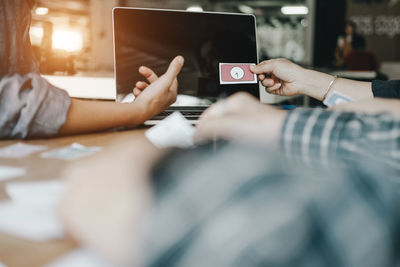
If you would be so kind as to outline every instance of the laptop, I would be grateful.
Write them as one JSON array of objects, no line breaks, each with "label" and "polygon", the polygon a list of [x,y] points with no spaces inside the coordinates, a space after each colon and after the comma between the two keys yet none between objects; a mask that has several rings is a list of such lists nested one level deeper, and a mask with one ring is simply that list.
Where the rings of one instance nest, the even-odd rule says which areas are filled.
[{"label": "laptop", "polygon": [[209,12],[195,12],[171,10],[116,7],[113,11],[114,39],[114,53],[116,92],[116,98],[118,102],[133,101],[132,90],[137,81],[145,80],[138,72],[139,66],[146,66],[152,69],[158,74],[164,74],[171,60],[178,55],[184,56],[185,64],[178,78],[178,102],[146,124],[161,120],[175,111],[179,111],[194,124],[204,110],[219,99],[233,94],[240,91],[245,91],[259,98],[259,84],[221,84],[219,67],[220,63],[258,63],[258,56],[255,18],[253,15]]}]

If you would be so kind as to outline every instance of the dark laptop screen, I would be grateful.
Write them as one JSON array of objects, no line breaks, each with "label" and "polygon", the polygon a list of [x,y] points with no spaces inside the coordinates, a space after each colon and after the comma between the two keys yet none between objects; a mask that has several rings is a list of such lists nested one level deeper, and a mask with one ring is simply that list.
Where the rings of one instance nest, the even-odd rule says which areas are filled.
[{"label": "dark laptop screen", "polygon": [[131,93],[136,82],[144,78],[138,74],[138,68],[143,65],[151,68],[158,74],[164,73],[169,63],[175,56],[180,55],[185,56],[185,65],[179,77],[179,94],[190,95],[208,99],[212,101],[221,96],[227,96],[239,91],[246,91],[259,98],[259,84],[220,85],[219,78],[219,63],[258,63],[255,26],[255,20],[253,16],[247,15],[221,14],[139,9],[115,8],[114,13],[115,49],[117,93],[119,101],[127,94]]}]

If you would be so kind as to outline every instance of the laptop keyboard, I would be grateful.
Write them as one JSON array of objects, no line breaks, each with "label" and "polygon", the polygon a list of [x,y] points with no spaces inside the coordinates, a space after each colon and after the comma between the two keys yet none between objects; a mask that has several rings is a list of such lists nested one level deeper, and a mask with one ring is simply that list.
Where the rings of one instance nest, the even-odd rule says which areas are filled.
[{"label": "laptop keyboard", "polygon": [[186,118],[189,120],[198,120],[201,115],[207,107],[197,107],[195,108],[171,108],[161,113],[153,118],[152,120],[161,120],[175,112],[178,111]]}]

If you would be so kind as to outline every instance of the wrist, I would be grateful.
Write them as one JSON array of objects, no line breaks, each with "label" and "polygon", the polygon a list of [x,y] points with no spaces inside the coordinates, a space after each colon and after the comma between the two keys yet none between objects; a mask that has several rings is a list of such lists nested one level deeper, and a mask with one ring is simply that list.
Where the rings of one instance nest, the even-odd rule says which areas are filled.
[{"label": "wrist", "polygon": [[301,87],[299,91],[303,94],[309,96],[318,100],[322,101],[331,82],[334,77],[334,76],[327,74],[311,70],[306,70],[304,74],[304,83]]},{"label": "wrist", "polygon": [[125,112],[129,115],[127,117],[126,125],[131,126],[136,126],[142,124],[147,120],[149,119],[147,113],[148,113],[146,107],[139,102],[136,103],[134,102],[130,104],[125,104],[128,110]]}]

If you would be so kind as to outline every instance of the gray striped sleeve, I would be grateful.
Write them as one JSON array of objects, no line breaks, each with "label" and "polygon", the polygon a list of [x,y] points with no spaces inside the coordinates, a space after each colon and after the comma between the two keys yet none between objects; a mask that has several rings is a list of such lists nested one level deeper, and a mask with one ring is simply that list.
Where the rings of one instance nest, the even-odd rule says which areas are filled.
[{"label": "gray striped sleeve", "polygon": [[320,163],[326,165],[334,159],[343,163],[347,160],[353,160],[361,157],[383,162],[400,168],[400,119],[388,114],[369,115],[336,111],[328,111],[320,109],[299,109],[289,113],[284,124],[281,141],[281,145],[287,157],[292,159],[296,159],[309,164],[316,163]]},{"label": "gray striped sleeve", "polygon": [[56,135],[61,126],[65,123],[70,104],[70,98],[66,92],[53,86],[44,79],[38,74],[31,73],[23,76],[17,75],[3,77],[0,82],[0,138],[9,138],[20,139],[38,137],[46,137]]}]

